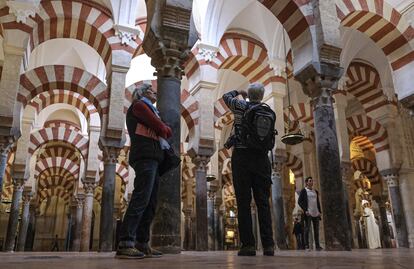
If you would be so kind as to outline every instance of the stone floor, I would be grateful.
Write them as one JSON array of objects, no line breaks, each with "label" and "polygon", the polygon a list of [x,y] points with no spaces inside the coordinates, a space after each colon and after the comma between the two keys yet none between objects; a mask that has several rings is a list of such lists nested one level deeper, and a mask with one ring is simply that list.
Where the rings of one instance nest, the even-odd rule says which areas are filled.
[{"label": "stone floor", "polygon": [[354,250],[351,252],[323,252],[288,251],[276,252],[275,257],[264,257],[260,255],[253,257],[238,257],[235,252],[186,252],[176,255],[166,255],[162,258],[156,259],[130,260],[113,259],[114,253],[72,253],[68,252],[6,253],[0,253],[0,268],[17,269],[23,268],[28,269],[47,269],[51,268],[67,269],[71,268],[82,269],[104,269],[161,268],[176,269],[181,268],[190,269],[227,268],[283,268],[330,269],[334,268],[343,269],[376,269],[382,268],[386,269],[397,268],[414,268],[414,250],[402,249],[395,249],[391,250]]}]

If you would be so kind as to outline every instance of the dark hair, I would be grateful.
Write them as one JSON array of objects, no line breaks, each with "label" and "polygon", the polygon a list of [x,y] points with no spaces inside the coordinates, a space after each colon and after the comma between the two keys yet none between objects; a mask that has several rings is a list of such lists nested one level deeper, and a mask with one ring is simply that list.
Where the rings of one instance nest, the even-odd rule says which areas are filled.
[{"label": "dark hair", "polygon": [[305,183],[308,183],[309,180],[313,178],[310,176],[309,176],[305,179]]}]

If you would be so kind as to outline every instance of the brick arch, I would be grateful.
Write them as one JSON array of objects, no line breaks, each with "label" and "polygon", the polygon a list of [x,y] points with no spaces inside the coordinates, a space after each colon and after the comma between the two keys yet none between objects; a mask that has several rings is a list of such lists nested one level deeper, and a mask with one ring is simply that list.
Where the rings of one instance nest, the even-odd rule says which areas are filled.
[{"label": "brick arch", "polygon": [[51,171],[47,175],[51,176],[56,175],[60,175],[63,170],[64,170],[69,173],[75,178],[77,178],[79,174],[80,170],[80,168],[79,164],[69,159],[62,157],[49,157],[47,158],[39,158],[36,163],[34,176],[36,177],[41,174],[45,171]]},{"label": "brick arch", "polygon": [[272,82],[280,82],[285,83],[285,79],[281,77],[275,76],[273,70],[268,63],[269,60],[267,55],[267,51],[264,45],[259,41],[248,36],[236,33],[226,33],[221,40],[217,57],[214,58],[210,65],[218,69],[227,69],[239,73],[245,77],[250,83],[255,82],[260,82],[266,85]]},{"label": "brick arch", "polygon": [[295,49],[301,47],[307,43],[312,42],[312,37],[311,33],[310,28],[314,23],[313,14],[309,13],[311,2],[310,0],[259,0],[279,21],[282,24],[290,39],[292,44],[293,53],[295,53]]},{"label": "brick arch", "polygon": [[41,93],[56,89],[65,89],[76,92],[85,97],[96,107],[101,118],[108,113],[109,107],[109,92],[108,88],[99,78],[84,70],[75,67],[60,65],[46,65],[28,71],[20,76],[20,87],[17,99],[24,107],[34,98]]},{"label": "brick arch", "polygon": [[233,114],[227,106],[224,101],[223,98],[221,98],[215,102],[214,107],[214,124],[216,129],[222,130],[222,128],[226,125],[230,123],[234,120],[234,116]]},{"label": "brick arch", "polygon": [[394,72],[414,60],[413,42],[414,34],[414,29],[402,16],[399,12],[383,0],[370,1],[368,0],[336,0],[337,15],[344,27],[349,27],[365,34],[373,40],[382,50],[388,59]]},{"label": "brick arch", "polygon": [[58,128],[44,128],[39,130],[35,132],[30,135],[30,140],[28,152],[31,156],[35,151],[36,149],[45,144],[51,141],[59,141],[66,142],[74,146],[80,152],[84,159],[87,159],[88,148],[89,142],[88,138],[84,137],[81,133],[71,130],[64,128],[60,127]]},{"label": "brick arch", "polygon": [[71,172],[61,167],[49,167],[41,172],[37,178],[37,190],[39,191],[56,187],[62,187],[69,192],[73,194],[75,187],[77,175],[75,175]]},{"label": "brick arch", "polygon": [[375,184],[380,183],[380,178],[381,178],[377,167],[374,163],[369,160],[364,158],[359,158],[361,159],[356,159],[352,161],[352,166],[354,171],[359,171],[363,174],[370,180],[371,184]]},{"label": "brick arch", "polygon": [[351,143],[355,143],[359,148],[359,150],[361,150],[364,156],[364,158],[369,160],[373,162],[375,162],[375,155],[376,153],[374,145],[366,136],[354,136],[351,141]]},{"label": "brick arch", "polygon": [[87,98],[76,92],[71,91],[67,90],[60,90],[56,89],[45,92],[42,92],[30,101],[29,105],[35,108],[36,112],[38,113],[45,108],[50,105],[55,104],[62,104],[60,103],[71,105],[79,109],[84,115],[87,120],[91,120],[91,118],[99,117],[97,114],[97,109]]},{"label": "brick arch", "polygon": [[366,113],[372,112],[381,107],[385,105],[389,104],[387,97],[384,94],[381,88],[380,76],[377,70],[373,67],[367,64],[358,62],[352,62],[348,68],[347,73],[348,79],[346,83],[346,91],[354,96],[360,102],[364,109]]},{"label": "brick arch", "polygon": [[49,120],[45,122],[43,126],[45,128],[58,128],[60,127],[65,128],[79,132],[81,132],[81,127],[77,124],[70,121],[62,120]]},{"label": "brick arch", "polygon": [[68,159],[75,163],[80,164],[80,152],[73,145],[66,142],[62,143],[63,142],[49,142],[43,146],[42,151],[38,156],[38,160],[41,159],[54,158],[59,157],[63,158]]},{"label": "brick arch", "polygon": [[226,209],[235,208],[237,208],[237,204],[236,201],[234,188],[232,184],[227,184],[223,186],[223,196],[224,202]]},{"label": "brick arch", "polygon": [[72,194],[68,192],[67,191],[66,189],[60,186],[54,186],[54,187],[41,190],[40,189],[37,193],[39,198],[39,204],[40,204],[46,199],[50,197],[56,196],[57,197],[62,198],[65,204],[69,204],[70,200],[71,200]]},{"label": "brick arch", "polygon": [[292,172],[295,176],[295,181],[302,181],[304,176],[303,173],[303,166],[302,162],[298,157],[293,154],[289,152],[287,152],[287,156],[286,165]]},{"label": "brick arch", "polygon": [[350,140],[357,136],[361,136],[365,137],[370,140],[370,141],[374,146],[377,153],[382,151],[389,150],[388,136],[387,131],[384,127],[373,119],[366,115],[358,115],[347,118],[347,127]]}]

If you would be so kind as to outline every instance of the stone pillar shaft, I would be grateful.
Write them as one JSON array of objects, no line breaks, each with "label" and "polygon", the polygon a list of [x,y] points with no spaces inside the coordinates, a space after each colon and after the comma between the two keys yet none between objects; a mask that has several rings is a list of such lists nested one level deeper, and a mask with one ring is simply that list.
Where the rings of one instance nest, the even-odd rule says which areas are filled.
[{"label": "stone pillar shaft", "polygon": [[83,207],[82,225],[81,232],[81,236],[80,251],[82,252],[86,252],[90,250],[90,245],[91,229],[93,209],[94,190],[96,185],[93,178],[93,181],[86,181],[82,184],[84,184],[85,195],[85,199]]},{"label": "stone pillar shaft", "polygon": [[116,165],[119,153],[119,148],[113,147],[104,147],[104,179],[102,189],[101,215],[100,224],[99,251],[104,252],[111,252],[113,247],[113,225],[114,199],[115,187]]},{"label": "stone pillar shaft", "polygon": [[72,207],[72,213],[74,217],[74,227],[72,235],[73,238],[71,251],[80,251],[81,234],[82,226],[83,205],[85,197],[84,194],[77,194],[73,202]]},{"label": "stone pillar shaft", "polygon": [[398,247],[402,247],[407,248],[409,247],[408,241],[408,237],[405,216],[402,201],[399,185],[399,180],[398,175],[395,171],[391,171],[387,173],[387,171],[380,171],[386,181],[388,186],[388,191],[390,199],[397,236],[396,236]]},{"label": "stone pillar shaft", "polygon": [[[181,180],[180,171],[180,166],[163,176],[159,189],[158,210],[153,222],[152,235],[151,241],[153,246],[158,248],[166,253],[179,253],[181,250],[181,237],[180,233],[181,219],[180,213],[181,209],[181,201],[180,184]],[[157,107],[160,111],[160,115],[164,122],[172,129],[173,135],[169,140],[176,153],[180,152],[180,87],[181,81],[177,78],[164,76],[162,70],[157,69],[158,74]]]},{"label": "stone pillar shaft", "polygon": [[23,208],[21,218],[19,233],[18,240],[17,251],[24,251],[27,235],[27,231],[29,223],[30,211],[30,203],[32,194],[31,191],[31,186],[29,192],[24,191],[23,196]]},{"label": "stone pillar shaft", "polygon": [[215,250],[216,241],[215,234],[215,222],[217,221],[215,217],[215,209],[214,205],[215,199],[215,192],[217,188],[217,187],[213,186],[210,184],[207,197],[207,206],[208,226],[208,250]]},{"label": "stone pillar shaft", "polygon": [[18,223],[20,204],[21,198],[22,200],[22,195],[24,183],[24,179],[13,179],[13,184],[14,186],[13,191],[12,202],[10,211],[6,237],[5,248],[6,251],[13,251],[15,246],[15,239]]},{"label": "stone pillar shaft", "polygon": [[195,161],[196,163],[196,225],[196,251],[208,251],[208,230],[207,193],[207,180],[206,182],[207,165],[208,159],[204,157],[197,157]]},{"label": "stone pillar shaft", "polygon": [[11,145],[12,147],[12,142],[9,137],[4,138],[0,140],[5,140],[2,142],[0,142],[0,202],[1,200],[3,188],[3,181],[7,164],[8,155],[10,151]]},{"label": "stone pillar shaft", "polygon": [[191,219],[192,209],[190,208],[188,208],[183,210],[184,214],[184,237],[184,241],[183,246],[184,250],[191,250],[191,245],[192,237],[191,233],[192,224]]},{"label": "stone pillar shaft", "polygon": [[272,174],[272,183],[271,187],[272,191],[272,206],[274,221],[276,244],[279,249],[287,249],[286,235],[285,228],[284,203],[283,205],[283,169],[284,163],[286,158],[281,155],[279,156],[274,156],[274,168]]}]

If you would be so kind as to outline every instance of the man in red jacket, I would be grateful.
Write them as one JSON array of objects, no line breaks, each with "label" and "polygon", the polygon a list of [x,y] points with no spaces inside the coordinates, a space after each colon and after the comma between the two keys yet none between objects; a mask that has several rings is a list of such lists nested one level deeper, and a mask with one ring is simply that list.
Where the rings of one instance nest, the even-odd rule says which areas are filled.
[{"label": "man in red jacket", "polygon": [[134,182],[134,189],[120,229],[120,240],[116,256],[118,258],[137,259],[147,257],[161,257],[162,253],[151,248],[148,243],[150,236],[150,227],[155,214],[157,202],[157,195],[159,183],[159,165],[163,162],[164,154],[160,140],[169,138],[172,134],[171,128],[164,123],[160,119],[158,111],[153,105],[156,100],[156,93],[152,88],[150,84],[144,84],[135,90],[133,96],[133,101],[127,112],[126,119],[127,127],[131,141],[131,146],[129,154],[129,164],[134,169],[136,176]]}]

